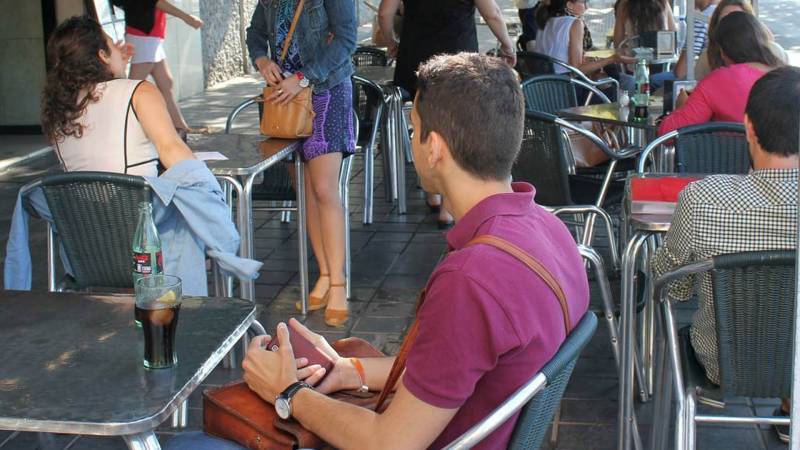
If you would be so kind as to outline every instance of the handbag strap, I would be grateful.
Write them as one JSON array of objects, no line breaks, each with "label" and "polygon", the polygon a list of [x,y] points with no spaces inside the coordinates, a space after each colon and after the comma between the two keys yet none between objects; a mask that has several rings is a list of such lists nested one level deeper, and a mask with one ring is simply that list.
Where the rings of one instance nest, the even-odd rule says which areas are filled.
[{"label": "handbag strap", "polygon": [[305,0],[299,0],[298,6],[296,8],[295,13],[283,46],[281,57],[281,64],[283,64],[287,55],[292,38],[294,33],[301,13],[304,6]]},{"label": "handbag strap", "polygon": [[[567,301],[563,290],[554,276],[542,263],[514,244],[496,236],[488,235],[480,235],[468,242],[465,247],[480,244],[489,245],[504,251],[519,260],[540,277],[556,296],[560,304],[566,335],[569,335],[572,328]],[[413,344],[417,337],[419,330],[419,321],[415,320],[405,337],[388,376],[386,384],[380,394],[375,409],[376,413],[382,413],[385,409],[388,396],[395,386],[404,370],[408,355]],[[417,310],[420,308],[425,298],[424,288],[418,297]]]}]

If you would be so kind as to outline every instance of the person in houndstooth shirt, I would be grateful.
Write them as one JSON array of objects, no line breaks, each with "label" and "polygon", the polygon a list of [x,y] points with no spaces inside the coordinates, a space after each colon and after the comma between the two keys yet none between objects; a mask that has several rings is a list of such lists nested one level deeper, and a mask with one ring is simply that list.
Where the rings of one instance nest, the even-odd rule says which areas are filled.
[{"label": "person in houndstooth shirt", "polygon": [[[653,258],[653,270],[656,277],[687,263],[726,253],[796,248],[797,234],[798,156],[800,125],[800,68],[787,66],[767,73],[755,83],[748,98],[744,121],[753,169],[749,175],[714,175],[688,185],[680,195],[671,227],[664,240],[664,245],[657,250]],[[699,309],[695,314],[691,328],[691,342],[699,361],[705,369],[707,378],[714,383],[719,384],[719,371],[711,276],[703,273],[695,280],[690,277],[672,283],[668,290],[671,299],[687,301],[693,293],[693,280],[699,284]],[[783,401],[783,414],[788,410],[788,401]],[[788,442],[788,425],[785,429],[785,441]]]}]

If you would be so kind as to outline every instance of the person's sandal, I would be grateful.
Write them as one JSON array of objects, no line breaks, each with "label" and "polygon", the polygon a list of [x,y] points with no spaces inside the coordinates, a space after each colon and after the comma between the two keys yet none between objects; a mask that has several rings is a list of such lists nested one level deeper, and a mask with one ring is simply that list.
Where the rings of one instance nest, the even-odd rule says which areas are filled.
[{"label": "person's sandal", "polygon": [[[344,327],[347,323],[349,319],[349,308],[343,309],[339,309],[327,308],[325,311],[324,320],[327,325],[332,327],[339,328]],[[330,293],[331,288],[339,287],[346,288],[346,284],[342,283],[338,284],[331,284],[328,292]]]},{"label": "person's sandal", "polygon": [[[321,309],[327,306],[328,302],[328,294],[331,288],[330,284],[328,289],[323,296],[320,297],[309,295],[308,303],[308,307],[307,311],[313,311]],[[295,304],[297,311],[302,312],[302,301],[297,301]],[[329,277],[329,274],[320,274],[319,278],[325,277]]]}]

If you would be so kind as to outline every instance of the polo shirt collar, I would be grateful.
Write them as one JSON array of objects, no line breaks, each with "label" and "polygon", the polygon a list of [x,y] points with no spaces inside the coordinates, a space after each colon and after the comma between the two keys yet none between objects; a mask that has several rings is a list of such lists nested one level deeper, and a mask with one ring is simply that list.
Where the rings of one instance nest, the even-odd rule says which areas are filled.
[{"label": "polo shirt collar", "polygon": [[483,223],[497,216],[519,216],[528,214],[534,205],[535,188],[530,184],[516,181],[512,186],[513,192],[493,195],[484,199],[467,212],[446,235],[447,242],[450,248],[456,250],[463,247],[476,236],[478,230]]}]

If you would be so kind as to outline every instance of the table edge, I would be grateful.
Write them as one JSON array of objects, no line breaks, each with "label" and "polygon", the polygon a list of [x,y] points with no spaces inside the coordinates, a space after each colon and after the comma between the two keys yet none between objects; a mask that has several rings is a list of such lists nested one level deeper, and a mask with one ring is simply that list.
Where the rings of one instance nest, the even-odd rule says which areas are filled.
[{"label": "table edge", "polygon": [[208,167],[214,176],[245,176],[260,173],[279,161],[284,159],[297,150],[300,143],[300,141],[296,140],[268,158],[263,160],[257,164],[246,168],[222,168]]},{"label": "table edge", "polygon": [[136,434],[153,430],[169,418],[179,405],[189,397],[212,372],[244,334],[255,320],[256,310],[255,306],[242,322],[226,339],[218,350],[214,352],[187,383],[161,410],[150,416],[138,419],[132,422],[114,422],[110,423],[38,420],[0,417],[0,430],[31,432],[42,432],[61,433],[75,435],[120,436]]}]

